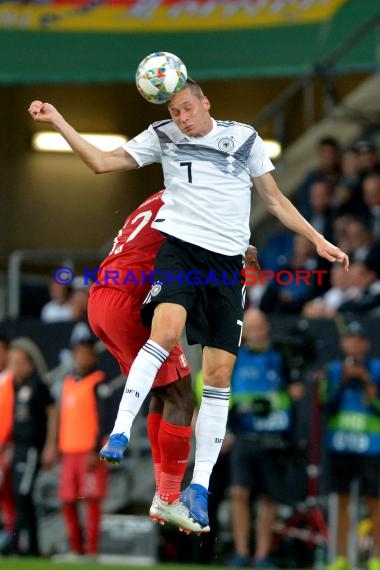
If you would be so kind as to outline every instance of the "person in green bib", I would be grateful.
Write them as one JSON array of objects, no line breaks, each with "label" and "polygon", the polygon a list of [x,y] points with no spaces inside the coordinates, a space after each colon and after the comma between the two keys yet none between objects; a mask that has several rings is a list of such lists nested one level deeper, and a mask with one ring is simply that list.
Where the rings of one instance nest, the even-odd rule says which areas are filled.
[{"label": "person in green bib", "polygon": [[[304,396],[304,386],[299,380],[293,381],[288,364],[282,353],[272,342],[270,325],[263,311],[250,309],[245,312],[243,331],[244,342],[239,351],[232,377],[231,393],[230,428],[236,439],[231,452],[231,507],[235,554],[230,563],[230,567],[253,566],[257,568],[273,568],[274,564],[270,557],[272,529],[277,513],[277,504],[285,500],[285,480],[293,449],[292,444],[294,433],[293,402]],[[252,558],[250,551],[251,519],[251,503],[252,499],[257,499],[257,516],[255,524],[255,551]]]},{"label": "person in green bib", "polygon": [[380,510],[379,501],[380,479],[380,359],[369,358],[370,341],[366,332],[359,322],[351,322],[346,327],[341,342],[343,357],[330,363],[327,367],[325,377],[321,383],[321,400],[327,414],[327,431],[326,438],[328,454],[330,492],[336,492],[339,498],[338,519],[338,556],[330,566],[330,570],[350,570],[351,566],[347,560],[349,525],[350,518],[348,508],[351,481],[358,480],[360,485],[360,494],[365,500],[372,520],[374,537],[372,557],[368,560],[368,570],[380,570]]}]

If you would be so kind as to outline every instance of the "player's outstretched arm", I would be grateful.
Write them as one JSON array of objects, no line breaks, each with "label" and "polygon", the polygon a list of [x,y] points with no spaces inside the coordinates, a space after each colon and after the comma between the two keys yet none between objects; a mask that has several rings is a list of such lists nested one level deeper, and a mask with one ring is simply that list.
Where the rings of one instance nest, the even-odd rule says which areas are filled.
[{"label": "player's outstretched arm", "polygon": [[340,262],[348,271],[349,263],[348,255],[341,250],[326,240],[323,235],[317,232],[279,189],[272,175],[268,173],[264,175],[253,179],[254,184],[268,211],[275,216],[287,227],[295,232],[308,238],[315,246],[319,255],[331,262]]},{"label": "player's outstretched arm", "polygon": [[29,108],[29,112],[33,119],[37,121],[45,122],[53,126],[65,139],[80,159],[95,173],[102,173],[123,170],[129,170],[137,168],[137,164],[133,157],[120,147],[110,152],[106,152],[101,150],[82,138],[79,134],[63,117],[54,106],[48,103],[36,100],[31,103]]}]

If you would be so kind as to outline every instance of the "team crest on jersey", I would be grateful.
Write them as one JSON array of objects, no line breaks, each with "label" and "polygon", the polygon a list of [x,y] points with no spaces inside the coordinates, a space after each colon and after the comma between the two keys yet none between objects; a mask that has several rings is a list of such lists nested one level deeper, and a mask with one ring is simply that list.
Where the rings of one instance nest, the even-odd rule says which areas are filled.
[{"label": "team crest on jersey", "polygon": [[219,138],[218,145],[219,150],[230,153],[234,150],[235,144],[232,137],[230,138],[225,137],[220,139]]},{"label": "team crest on jersey", "polygon": [[158,283],[156,284],[154,284],[151,289],[151,293],[150,291],[152,297],[157,296],[160,292],[162,288],[162,285]]}]

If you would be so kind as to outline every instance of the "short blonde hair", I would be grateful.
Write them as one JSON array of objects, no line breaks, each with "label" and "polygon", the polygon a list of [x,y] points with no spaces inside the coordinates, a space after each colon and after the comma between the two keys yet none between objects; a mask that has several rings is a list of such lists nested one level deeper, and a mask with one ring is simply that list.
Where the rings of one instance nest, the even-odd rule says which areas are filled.
[{"label": "short blonde hair", "polygon": [[198,83],[197,83],[190,77],[188,77],[183,89],[190,89],[191,93],[195,96],[200,99],[204,97],[204,94],[201,88]]}]

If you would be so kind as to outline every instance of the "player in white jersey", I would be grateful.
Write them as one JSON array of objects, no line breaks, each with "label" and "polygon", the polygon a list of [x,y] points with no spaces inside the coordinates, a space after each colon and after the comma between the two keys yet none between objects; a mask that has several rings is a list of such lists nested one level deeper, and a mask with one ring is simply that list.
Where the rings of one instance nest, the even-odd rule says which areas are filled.
[{"label": "player in white jersey", "polygon": [[[282,194],[270,172],[273,166],[266,154],[261,139],[252,127],[229,121],[215,121],[210,114],[210,102],[197,84],[190,79],[181,92],[173,95],[169,103],[170,120],[154,124],[125,145],[111,152],[101,151],[83,139],[64,119],[52,105],[36,100],[28,110],[34,119],[50,123],[60,132],[80,158],[96,173],[133,169],[155,162],[162,163],[165,180],[164,204],[152,225],[168,236],[157,257],[156,268],[162,272],[163,284],[154,285],[143,311],[143,316],[153,312],[150,338],[140,351],[132,366],[113,431],[100,456],[107,459],[121,458],[127,445],[132,423],[151,387],[158,370],[181,336],[187,320],[187,333],[191,340],[203,345],[203,362],[204,390],[196,428],[197,444],[195,465],[192,483],[183,495],[183,500],[196,520],[203,525],[208,524],[207,505],[207,492],[210,475],[223,441],[227,421],[230,377],[241,337],[243,289],[239,279],[232,285],[208,279],[207,270],[228,274],[227,283],[242,266],[242,255],[248,243],[249,234],[250,191],[253,183],[269,211],[287,227],[312,241],[319,255],[332,262],[340,262],[348,269],[348,256],[330,243],[307,222],[289,200]],[[190,274],[200,279],[202,284],[197,287],[188,283]],[[178,271],[186,274],[182,283],[172,277]]]},{"label": "player in white jersey", "polygon": [[148,129],[125,145],[125,150],[134,157],[140,167],[156,162],[161,162],[165,177],[164,205],[152,226],[167,234],[209,250],[229,256],[240,255],[246,251],[250,236],[249,221],[251,198],[252,177],[259,177],[274,169],[266,153],[263,141],[252,127],[232,121],[217,121],[211,119],[211,131],[204,136],[185,136],[172,120],[162,121],[151,125]]}]

